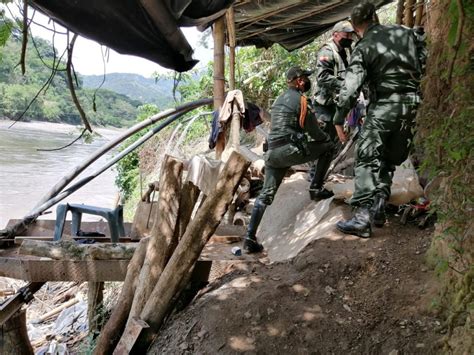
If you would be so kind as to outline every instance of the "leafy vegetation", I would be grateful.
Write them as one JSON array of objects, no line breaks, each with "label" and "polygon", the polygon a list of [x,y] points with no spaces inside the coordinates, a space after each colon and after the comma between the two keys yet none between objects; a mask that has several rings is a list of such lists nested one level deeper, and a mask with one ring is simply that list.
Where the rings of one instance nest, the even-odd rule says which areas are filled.
[{"label": "leafy vegetation", "polygon": [[[26,54],[26,74],[23,76],[18,65],[21,51],[21,42],[18,34],[14,29],[9,38],[0,49],[0,117],[14,120],[22,116],[22,120],[41,120],[53,122],[61,122],[73,124],[80,124],[81,120],[78,112],[72,101],[67,84],[64,61],[48,41],[38,38],[30,38]],[[127,126],[133,121],[137,113],[137,108],[141,103],[126,96],[102,89],[96,90],[83,88],[82,77],[77,75],[77,93],[79,100],[91,122],[96,125]],[[4,39],[4,33],[10,32],[11,28],[3,31],[9,25],[4,23],[4,27],[0,26],[0,37]],[[53,67],[57,67],[57,70],[49,85],[44,86],[50,79]]]}]

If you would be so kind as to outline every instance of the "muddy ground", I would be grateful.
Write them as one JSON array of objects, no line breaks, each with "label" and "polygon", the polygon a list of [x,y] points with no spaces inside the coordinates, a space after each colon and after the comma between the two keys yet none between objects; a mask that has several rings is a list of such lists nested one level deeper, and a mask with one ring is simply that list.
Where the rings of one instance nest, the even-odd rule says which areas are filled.
[{"label": "muddy ground", "polygon": [[[433,305],[436,301],[438,285],[434,272],[425,264],[425,254],[431,242],[433,228],[421,230],[414,225],[401,225],[399,215],[391,214],[385,228],[376,230],[373,238],[365,240],[350,236],[337,239],[321,239],[314,241],[292,260],[269,265],[258,263],[235,263],[224,268],[228,273],[210,283],[184,311],[172,315],[149,350],[149,354],[234,354],[239,353],[264,354],[429,354],[441,352],[440,345],[443,331]],[[346,212],[349,217],[349,209],[346,205]]]}]

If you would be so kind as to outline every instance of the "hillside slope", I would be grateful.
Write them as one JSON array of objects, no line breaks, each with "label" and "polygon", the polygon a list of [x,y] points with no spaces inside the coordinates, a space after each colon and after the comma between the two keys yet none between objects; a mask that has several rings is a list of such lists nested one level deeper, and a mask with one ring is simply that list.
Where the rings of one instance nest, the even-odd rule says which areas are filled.
[{"label": "hillside slope", "polygon": [[[111,73],[106,75],[105,81],[101,88],[109,90],[127,96],[132,99],[137,100],[143,103],[152,103],[161,108],[169,108],[174,101],[172,94],[173,84],[172,80],[163,78],[157,82],[152,78],[146,78],[138,74],[124,73]],[[86,88],[94,89],[100,86],[103,80],[103,75],[83,75],[83,86]]]},{"label": "hillside slope", "polygon": [[[424,263],[424,255],[430,244],[432,229],[420,230],[414,226],[399,224],[400,217],[392,215],[384,228],[378,229],[372,239],[365,240],[340,234],[336,231],[310,244],[292,260],[271,265],[235,263],[227,268],[231,272],[211,283],[196,301],[182,312],[172,316],[149,351],[150,354],[213,354],[257,353],[262,354],[421,354],[439,353],[441,325],[430,305],[436,298],[437,280]],[[347,218],[350,212],[348,207],[339,205],[347,212]]]}]

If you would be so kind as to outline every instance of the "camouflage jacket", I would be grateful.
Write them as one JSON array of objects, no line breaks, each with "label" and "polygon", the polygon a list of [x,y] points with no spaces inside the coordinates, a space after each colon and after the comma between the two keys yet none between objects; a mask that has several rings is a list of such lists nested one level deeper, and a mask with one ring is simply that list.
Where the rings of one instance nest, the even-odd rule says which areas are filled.
[{"label": "camouflage jacket", "polygon": [[288,135],[307,132],[311,138],[316,141],[326,141],[330,138],[320,129],[315,116],[308,106],[307,114],[305,120],[304,129],[300,127],[299,120],[301,109],[301,100],[302,94],[294,88],[289,88],[279,96],[274,103],[271,109],[271,129],[268,137],[270,141],[289,136]]},{"label": "camouflage jacket", "polygon": [[346,116],[355,104],[363,84],[367,82],[369,89],[369,102],[420,102],[418,93],[424,59],[426,55],[421,46],[415,33],[412,29],[400,26],[385,26],[373,23],[366,31],[363,38],[358,42],[351,56],[350,63],[346,71],[345,79],[341,89],[337,105],[337,111],[334,117],[334,124],[342,125]]},{"label": "camouflage jacket", "polygon": [[[316,87],[314,99],[316,103],[323,106],[334,104],[334,97],[338,94],[343,81],[346,68],[344,61],[341,56],[340,51],[345,51],[345,49],[340,49],[332,39],[320,49],[317,55],[317,63],[316,67],[317,77]],[[348,59],[348,54],[346,51],[346,56]]]}]

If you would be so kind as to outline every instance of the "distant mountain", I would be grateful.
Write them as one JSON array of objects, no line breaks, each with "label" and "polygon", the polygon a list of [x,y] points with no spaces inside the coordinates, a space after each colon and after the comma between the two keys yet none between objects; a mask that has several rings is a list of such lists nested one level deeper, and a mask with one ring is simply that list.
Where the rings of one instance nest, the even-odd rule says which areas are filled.
[{"label": "distant mountain", "polygon": [[[146,78],[138,74],[124,73],[113,73],[109,74],[106,74],[106,79],[101,88],[110,90],[127,96],[132,99],[140,101],[144,103],[151,103],[155,104],[160,108],[167,108],[173,106],[174,101],[172,95],[173,83],[173,79],[160,79],[156,81],[152,78]],[[103,75],[81,75],[83,82],[83,87],[88,88],[95,89],[103,82]]]}]

